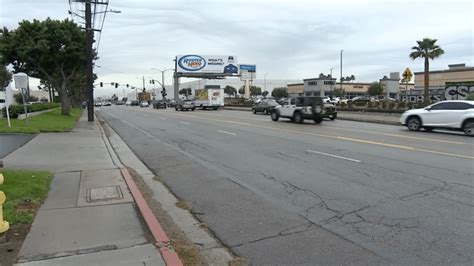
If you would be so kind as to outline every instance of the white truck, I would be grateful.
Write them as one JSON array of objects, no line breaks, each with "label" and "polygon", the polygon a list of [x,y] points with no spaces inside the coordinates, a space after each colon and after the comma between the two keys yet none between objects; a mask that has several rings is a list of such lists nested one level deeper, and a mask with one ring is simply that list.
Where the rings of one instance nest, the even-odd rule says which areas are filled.
[{"label": "white truck", "polygon": [[195,92],[195,106],[203,109],[212,108],[216,110],[220,107],[224,107],[224,90],[219,87],[221,86],[217,85],[207,85],[202,89],[196,89]]}]

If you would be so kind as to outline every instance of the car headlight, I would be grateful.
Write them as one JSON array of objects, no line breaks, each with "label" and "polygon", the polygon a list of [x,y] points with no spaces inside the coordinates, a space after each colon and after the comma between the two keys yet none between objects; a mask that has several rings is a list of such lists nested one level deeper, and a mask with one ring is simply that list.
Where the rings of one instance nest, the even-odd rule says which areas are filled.
[{"label": "car headlight", "polygon": [[314,110],[316,113],[320,113],[322,110],[320,106],[315,106]]}]

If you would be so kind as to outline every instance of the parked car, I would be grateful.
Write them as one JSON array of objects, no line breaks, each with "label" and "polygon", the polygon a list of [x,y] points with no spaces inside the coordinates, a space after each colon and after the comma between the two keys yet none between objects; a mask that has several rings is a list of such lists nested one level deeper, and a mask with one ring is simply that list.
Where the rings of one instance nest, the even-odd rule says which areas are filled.
[{"label": "parked car", "polygon": [[194,111],[195,109],[195,104],[193,100],[189,100],[185,99],[186,100],[180,100],[175,107],[176,112],[177,111],[180,110],[182,111],[187,110],[185,111],[190,110]]},{"label": "parked car", "polygon": [[331,97],[325,96],[323,98],[322,96],[323,103],[337,104],[338,100],[336,102],[336,98],[331,98],[333,99],[329,98]]},{"label": "parked car", "polygon": [[131,101],[130,105],[133,106],[139,106],[140,104],[141,103],[137,100],[132,100],[134,101]]},{"label": "parked car", "polygon": [[140,107],[149,107],[149,105],[148,101],[141,101],[140,103]]},{"label": "parked car", "polygon": [[96,107],[101,107],[103,105],[102,102],[95,102],[94,105]]},{"label": "parked car", "polygon": [[406,126],[411,131],[418,131],[422,128],[428,131],[430,131],[436,128],[441,128],[457,130],[462,130],[467,136],[474,136],[474,101],[453,100],[451,101],[444,101],[436,103],[424,108],[409,110],[403,113],[400,119],[401,124]]},{"label": "parked car", "polygon": [[114,104],[119,105],[123,105],[126,103],[122,101],[118,101]]},{"label": "parked car", "polygon": [[337,117],[337,110],[335,105],[330,103],[325,103],[324,106],[324,112],[323,117],[325,118],[329,118],[331,120],[335,120]]},{"label": "parked car", "polygon": [[321,97],[317,96],[310,97],[305,97],[289,98],[286,104],[277,106],[271,113],[271,119],[274,121],[278,121],[280,117],[288,118],[292,121],[296,123],[302,123],[306,119],[311,119],[317,124],[322,122],[325,110],[324,109],[324,104]]},{"label": "parked car", "polygon": [[263,100],[253,106],[252,108],[252,112],[255,114],[258,112],[262,112],[265,114],[270,114],[273,109],[277,106],[280,105],[274,100]]},{"label": "parked car", "polygon": [[103,106],[112,106],[112,103],[109,101],[105,102],[104,102]]},{"label": "parked car", "polygon": [[358,96],[356,97],[355,97],[349,100],[348,102],[353,103],[367,103],[372,101],[370,97],[366,96]]},{"label": "parked car", "polygon": [[164,100],[158,100],[153,102],[153,108],[156,109],[166,109],[167,107],[167,102]]}]

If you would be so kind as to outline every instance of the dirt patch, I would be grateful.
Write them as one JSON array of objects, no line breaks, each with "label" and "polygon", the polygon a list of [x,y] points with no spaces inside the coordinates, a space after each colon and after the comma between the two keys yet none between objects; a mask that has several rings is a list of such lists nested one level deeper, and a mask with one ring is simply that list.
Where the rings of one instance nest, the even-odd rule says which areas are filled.
[{"label": "dirt patch", "polygon": [[179,208],[186,210],[189,210],[190,209],[190,205],[186,202],[182,200],[179,200],[175,205]]},{"label": "dirt patch", "polygon": [[161,207],[160,203],[153,199],[153,193],[139,175],[133,169],[129,168],[128,169],[131,175],[152,211],[170,240],[173,247],[182,261],[184,265],[206,265],[205,261],[200,254],[195,246],[187,239],[185,234],[175,225],[172,219]]},{"label": "dirt patch", "polygon": [[0,243],[0,266],[9,266],[14,264],[17,260],[17,256],[22,245],[30,229],[31,225],[27,224],[17,224],[19,225],[14,225],[10,227],[10,229],[6,232],[7,242],[5,243]]}]

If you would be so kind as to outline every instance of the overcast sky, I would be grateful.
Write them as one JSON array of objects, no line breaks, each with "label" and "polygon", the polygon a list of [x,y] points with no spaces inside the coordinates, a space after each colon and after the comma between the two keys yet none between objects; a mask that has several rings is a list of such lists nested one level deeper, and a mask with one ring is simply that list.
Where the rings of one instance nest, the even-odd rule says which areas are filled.
[{"label": "overcast sky", "polygon": [[[141,87],[141,76],[161,78],[160,74],[150,68],[170,68],[174,66],[172,60],[176,54],[193,54],[236,55],[240,63],[253,63],[257,65],[257,74],[261,79],[268,72],[267,79],[300,79],[314,77],[322,72],[327,74],[333,67],[333,75],[339,77],[340,69],[340,50],[343,49],[343,76],[355,75],[358,82],[373,82],[392,72],[402,72],[408,66],[414,71],[422,71],[423,60],[412,61],[408,56],[411,46],[424,37],[436,38],[446,54],[431,63],[431,69],[446,69],[448,64],[459,63],[473,65],[474,29],[474,6],[472,0],[454,1],[373,1],[261,0],[240,0],[236,1],[222,0],[110,0],[110,9],[121,10],[121,14],[107,14],[100,44],[98,66],[95,70],[99,77],[99,81],[128,83]],[[68,0],[0,0],[0,25],[13,30],[21,20],[53,18],[58,19],[70,18]],[[171,72],[166,73],[167,84],[171,84]],[[110,92],[103,87],[102,92]]]}]

